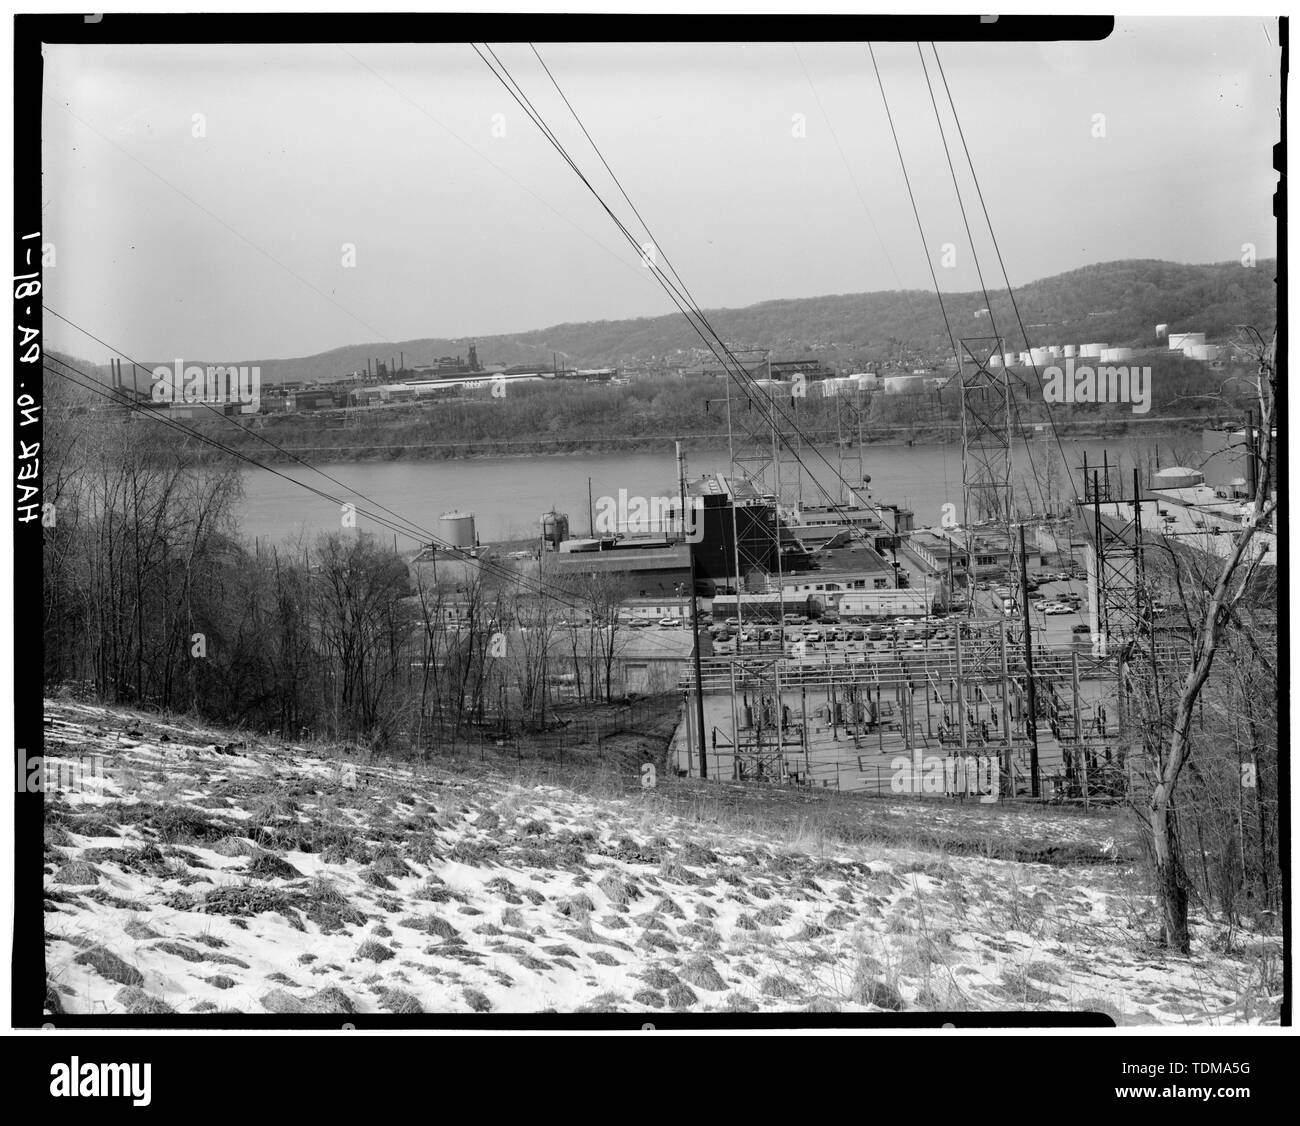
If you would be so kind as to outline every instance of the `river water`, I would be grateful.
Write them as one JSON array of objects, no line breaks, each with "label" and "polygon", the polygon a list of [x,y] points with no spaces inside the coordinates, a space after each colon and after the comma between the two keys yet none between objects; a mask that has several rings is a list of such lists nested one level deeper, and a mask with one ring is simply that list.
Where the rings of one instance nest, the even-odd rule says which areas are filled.
[{"label": "river water", "polygon": [[[676,496],[674,449],[668,443],[663,452],[591,453],[436,461],[322,463],[319,467],[342,484],[336,484],[300,466],[277,467],[283,474],[366,509],[381,505],[437,536],[439,515],[452,509],[475,514],[477,534],[483,542],[538,536],[541,514],[553,508],[568,514],[574,535],[588,532],[588,479],[594,497],[616,497],[622,488],[631,496]],[[939,524],[945,503],[953,503],[959,519],[962,511],[962,471],[959,445],[880,445],[868,447],[862,463],[875,501],[911,507],[918,527]],[[291,541],[341,529],[340,507],[270,472],[251,468],[243,472],[244,496],[238,510],[241,534],[264,543]],[[1127,493],[1134,463],[1145,465],[1159,444],[1160,464],[1171,465],[1171,447],[1198,441],[1186,434],[1151,433],[1136,437],[1061,441],[1077,483],[1085,451],[1089,465],[1100,462],[1104,451],[1121,456]],[[1058,504],[1069,498],[1059,450],[1050,433],[1040,433],[1030,444],[1034,472],[1031,477],[1025,443],[1017,443],[1013,452],[1013,473],[1028,485],[1034,508],[1041,510],[1040,489],[1047,490],[1047,460],[1055,461]],[[726,448],[687,451],[688,479],[710,471],[728,471]],[[829,486],[837,483],[835,471],[814,454],[804,453],[815,480]],[[356,527],[391,539],[393,533],[358,513]],[[805,474],[802,497],[811,504],[819,501],[818,489]],[[859,471],[856,458],[845,464],[844,478],[851,481]],[[415,538],[398,536],[399,548],[415,547]],[[823,450],[834,468],[838,464],[833,447]],[[1022,484],[1016,491],[1017,504],[1027,505]]]}]

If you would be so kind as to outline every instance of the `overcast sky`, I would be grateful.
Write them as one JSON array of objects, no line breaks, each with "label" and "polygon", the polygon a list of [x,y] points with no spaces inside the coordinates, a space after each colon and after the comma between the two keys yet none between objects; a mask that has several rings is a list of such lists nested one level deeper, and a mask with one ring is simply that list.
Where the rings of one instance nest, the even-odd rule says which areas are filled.
[{"label": "overcast sky", "polygon": [[[57,250],[45,293],[50,306],[132,355],[222,361],[307,355],[345,344],[519,331],[564,322],[665,314],[674,309],[596,202],[469,46],[45,47],[44,236]],[[916,45],[883,43],[874,47],[927,239],[919,236],[866,44],[538,46],[542,56],[667,254],[703,307],[902,287],[932,289],[927,253],[946,292],[977,288],[970,252]],[[1107,42],[1042,46],[939,44],[939,53],[1013,285],[1114,258],[1235,261],[1250,242],[1262,258],[1276,254],[1271,147],[1279,138],[1277,33],[1275,20],[1121,20]],[[643,235],[527,44],[493,48],[607,201]],[[997,266],[928,44],[925,50],[987,281],[993,287]],[[50,346],[103,362],[108,352],[47,317]],[[943,243],[955,246],[956,266],[942,266]],[[344,267],[345,243],[355,246],[355,268]]]}]

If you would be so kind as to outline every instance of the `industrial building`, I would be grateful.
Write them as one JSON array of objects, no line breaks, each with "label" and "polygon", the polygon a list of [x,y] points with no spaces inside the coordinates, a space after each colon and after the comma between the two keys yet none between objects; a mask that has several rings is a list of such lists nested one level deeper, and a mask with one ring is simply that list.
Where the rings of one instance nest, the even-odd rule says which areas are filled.
[{"label": "industrial building", "polygon": [[689,589],[691,578],[691,545],[684,542],[673,542],[664,537],[634,537],[618,538],[608,537],[564,540],[558,550],[545,556],[545,570],[556,578],[593,579],[602,576],[625,576],[627,588],[643,597],[674,595]]}]

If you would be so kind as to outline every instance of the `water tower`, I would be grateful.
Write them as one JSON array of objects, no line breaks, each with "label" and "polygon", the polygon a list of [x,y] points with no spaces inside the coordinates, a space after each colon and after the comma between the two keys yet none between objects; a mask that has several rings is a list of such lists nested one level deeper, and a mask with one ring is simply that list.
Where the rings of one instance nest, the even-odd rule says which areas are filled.
[{"label": "water tower", "polygon": [[553,510],[542,514],[541,521],[544,550],[553,551],[558,551],[560,543],[569,538],[569,519],[567,515]]}]

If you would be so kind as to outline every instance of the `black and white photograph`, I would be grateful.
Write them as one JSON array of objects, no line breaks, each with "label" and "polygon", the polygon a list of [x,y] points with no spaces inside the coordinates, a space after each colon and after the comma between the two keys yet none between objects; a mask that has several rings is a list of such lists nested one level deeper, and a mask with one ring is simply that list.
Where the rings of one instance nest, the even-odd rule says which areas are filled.
[{"label": "black and white photograph", "polygon": [[[16,15],[13,403],[15,828],[12,1026],[16,1029],[329,1029],[583,1030],[1092,1029],[1099,1037],[1290,1028],[1290,781],[1280,680],[1287,677],[1285,172],[1286,18],[1241,15],[980,16],[563,14],[435,15]],[[1181,1065],[1187,1040],[1153,1042],[1097,1077],[1083,1100],[1250,1098],[1249,1064]],[[119,1093],[86,1052],[52,1070],[49,1095],[147,1097],[135,1072]]]}]

